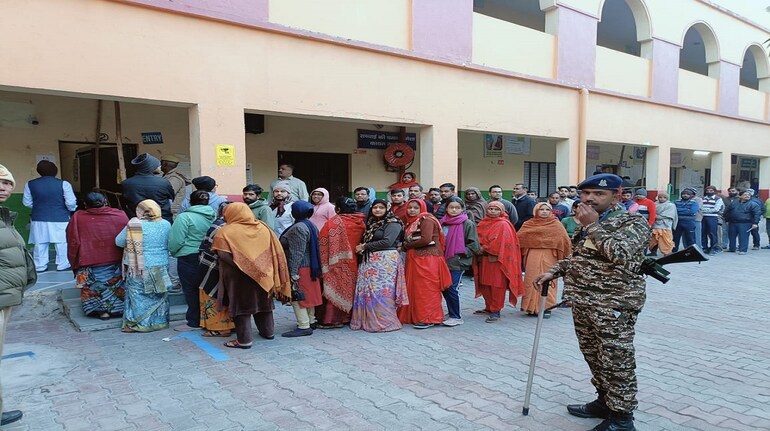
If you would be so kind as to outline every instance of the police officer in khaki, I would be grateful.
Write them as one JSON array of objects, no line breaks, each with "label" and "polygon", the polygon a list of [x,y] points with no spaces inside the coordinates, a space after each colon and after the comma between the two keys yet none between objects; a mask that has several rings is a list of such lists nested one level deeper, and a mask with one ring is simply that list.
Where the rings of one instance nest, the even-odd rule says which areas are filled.
[{"label": "police officer in khaki", "polygon": [[634,326],[645,301],[645,280],[640,273],[645,251],[650,241],[651,229],[643,216],[627,212],[619,202],[622,178],[611,174],[600,174],[590,177],[578,185],[581,201],[576,210],[575,218],[581,225],[581,234],[573,237],[573,255],[560,261],[548,272],[539,275],[534,282],[540,286],[555,278],[564,277],[564,298],[572,301],[574,325],[580,348],[592,374],[592,382],[598,393],[597,400],[581,405],[567,405],[568,413],[579,417],[605,419],[591,431],[623,431],[634,430],[633,413],[637,406],[637,382],[635,373]]}]

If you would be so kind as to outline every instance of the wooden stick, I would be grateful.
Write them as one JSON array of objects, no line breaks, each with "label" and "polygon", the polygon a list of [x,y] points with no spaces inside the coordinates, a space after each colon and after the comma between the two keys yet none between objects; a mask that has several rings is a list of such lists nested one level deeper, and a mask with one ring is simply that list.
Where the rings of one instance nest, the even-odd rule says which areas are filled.
[{"label": "wooden stick", "polygon": [[115,112],[116,132],[117,140],[116,138],[118,160],[119,166],[118,177],[119,183],[126,179],[126,173],[123,149],[122,134],[121,118],[120,109],[120,105],[118,101],[114,101]]},{"label": "wooden stick", "polygon": [[95,181],[95,186],[98,190],[100,187],[100,136],[101,128],[102,106],[102,101],[100,98],[97,102],[97,116],[95,136],[95,170],[96,174]]}]

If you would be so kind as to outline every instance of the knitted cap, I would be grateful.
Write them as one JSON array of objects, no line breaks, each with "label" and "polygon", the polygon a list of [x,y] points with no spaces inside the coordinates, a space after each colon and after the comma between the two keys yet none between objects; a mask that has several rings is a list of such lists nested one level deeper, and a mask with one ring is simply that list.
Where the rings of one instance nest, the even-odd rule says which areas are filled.
[{"label": "knitted cap", "polygon": [[641,195],[646,197],[647,195],[647,190],[643,188],[639,188],[641,189],[637,189],[637,192],[636,190],[635,195]]},{"label": "knitted cap", "polygon": [[193,178],[192,183],[196,188],[196,190],[202,190],[211,192],[216,185],[216,181],[212,177],[208,176],[202,176]]},{"label": "knitted cap", "polygon": [[1,165],[0,166],[0,180],[5,180],[10,181],[13,185],[15,188],[15,180],[12,174],[5,166]]},{"label": "knitted cap", "polygon": [[697,190],[693,187],[687,187],[683,189],[682,192],[687,192],[693,195],[693,196],[697,195]]},{"label": "knitted cap", "polygon": [[147,153],[142,153],[132,160],[131,163],[132,165],[136,166],[137,171],[143,173],[151,173],[158,169],[161,163],[159,159]]}]

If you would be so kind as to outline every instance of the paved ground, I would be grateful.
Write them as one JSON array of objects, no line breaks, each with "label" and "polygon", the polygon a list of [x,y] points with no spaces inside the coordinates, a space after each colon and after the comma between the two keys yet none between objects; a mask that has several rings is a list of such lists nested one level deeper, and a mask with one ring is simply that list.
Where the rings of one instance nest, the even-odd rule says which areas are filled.
[{"label": "paved ground", "polygon": [[[543,329],[529,417],[521,416],[535,321],[508,307],[499,323],[489,325],[470,313],[482,304],[473,298],[469,279],[462,288],[466,324],[455,328],[438,327],[420,331],[408,328],[389,334],[370,334],[346,329],[318,331],[311,337],[257,341],[251,350],[224,349],[221,339],[180,338],[171,330],[148,334],[121,334],[118,330],[78,333],[62,315],[11,323],[1,370],[6,407],[23,409],[26,417],[6,430],[118,430],[423,429],[585,430],[599,421],[568,416],[564,404],[592,399],[594,394],[574,336],[569,310],[556,310]],[[647,304],[637,324],[637,340],[640,407],[636,415],[639,430],[770,430],[770,340],[767,292],[770,288],[765,267],[770,261],[770,249],[742,256],[724,253],[706,263],[673,266],[673,280],[666,286],[650,281]],[[290,307],[277,307],[276,331],[289,330],[294,324]]]}]

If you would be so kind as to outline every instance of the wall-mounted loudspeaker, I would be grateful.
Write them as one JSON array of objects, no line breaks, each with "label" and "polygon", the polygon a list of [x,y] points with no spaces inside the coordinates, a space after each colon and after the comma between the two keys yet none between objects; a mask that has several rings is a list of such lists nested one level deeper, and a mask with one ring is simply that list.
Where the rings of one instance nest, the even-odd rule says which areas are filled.
[{"label": "wall-mounted loudspeaker", "polygon": [[264,115],[258,114],[253,114],[245,113],[244,115],[245,133],[259,134],[264,133]]}]

